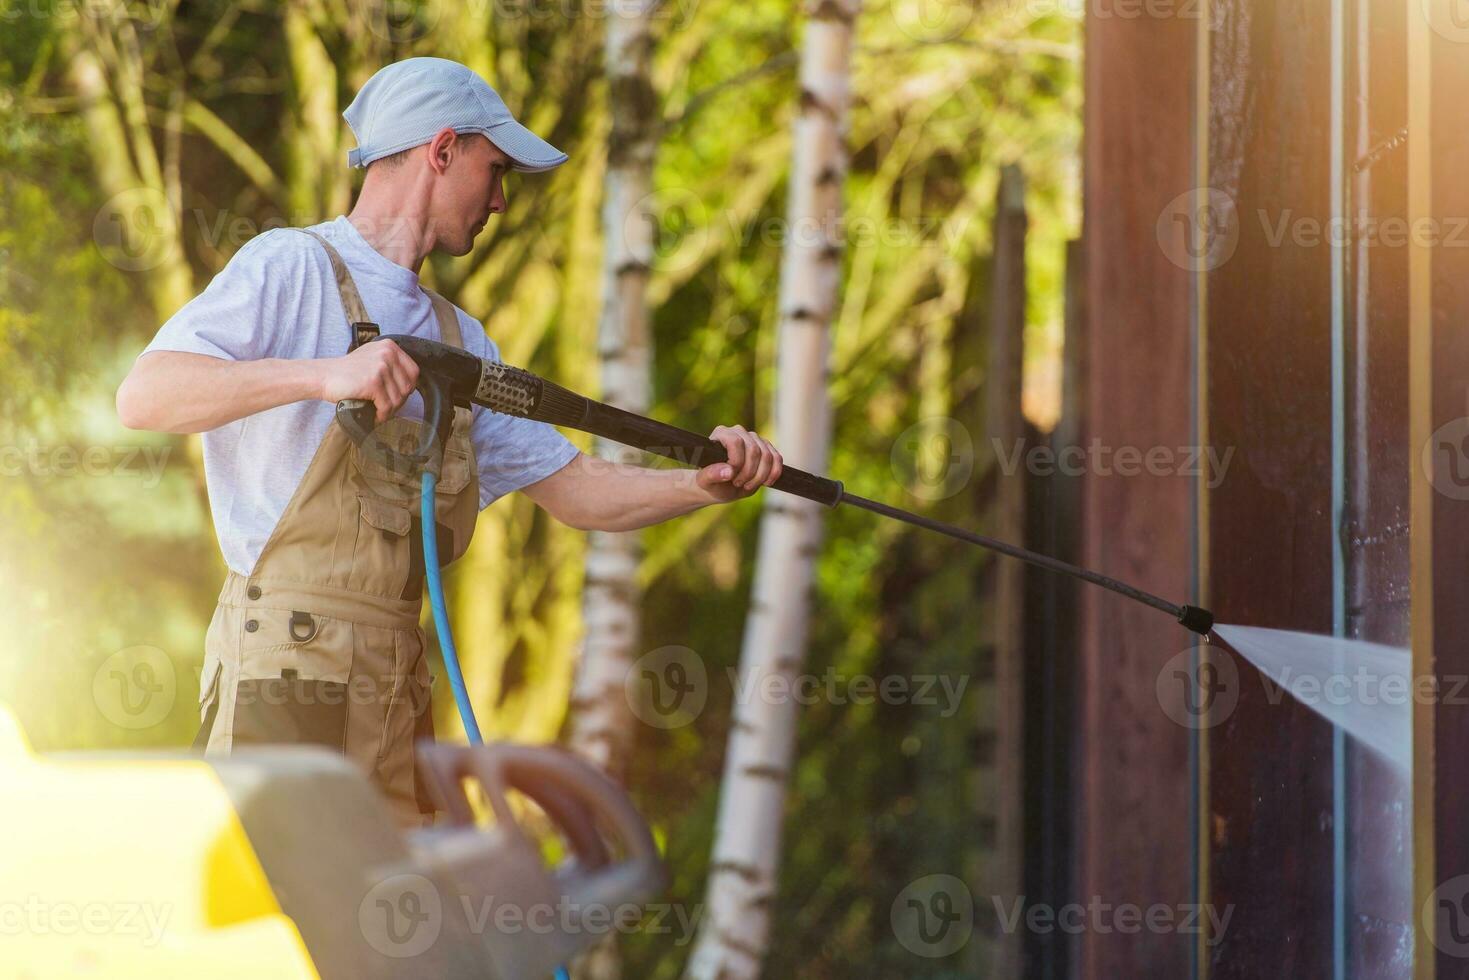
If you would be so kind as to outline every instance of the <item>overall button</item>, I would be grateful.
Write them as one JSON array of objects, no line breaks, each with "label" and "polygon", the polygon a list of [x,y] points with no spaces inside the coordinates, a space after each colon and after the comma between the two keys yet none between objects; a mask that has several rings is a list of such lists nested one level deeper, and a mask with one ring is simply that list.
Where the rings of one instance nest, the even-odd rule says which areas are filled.
[{"label": "overall button", "polygon": [[261,596],[262,593],[260,587],[256,585],[250,585],[247,590],[247,595],[250,600],[258,600]]},{"label": "overall button", "polygon": [[258,621],[251,619],[246,621],[245,626],[245,631],[252,633],[257,631],[259,627]]}]

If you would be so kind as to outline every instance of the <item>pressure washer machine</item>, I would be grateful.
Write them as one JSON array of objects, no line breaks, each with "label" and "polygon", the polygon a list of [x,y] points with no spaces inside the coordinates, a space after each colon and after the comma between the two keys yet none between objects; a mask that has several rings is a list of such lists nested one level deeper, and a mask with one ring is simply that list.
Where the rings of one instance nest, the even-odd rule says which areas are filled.
[{"label": "pressure washer machine", "polygon": [[[319,978],[350,980],[408,978],[542,979],[623,924],[630,929],[667,879],[651,834],[623,791],[590,765],[558,749],[512,745],[423,745],[418,756],[447,822],[402,834],[381,797],[350,763],[322,748],[287,746],[241,750],[224,759],[163,751],[32,754],[12,716],[0,708],[0,779],[6,802],[0,814],[0,962],[5,976],[44,978]],[[481,794],[494,820],[477,826],[468,790]]]}]

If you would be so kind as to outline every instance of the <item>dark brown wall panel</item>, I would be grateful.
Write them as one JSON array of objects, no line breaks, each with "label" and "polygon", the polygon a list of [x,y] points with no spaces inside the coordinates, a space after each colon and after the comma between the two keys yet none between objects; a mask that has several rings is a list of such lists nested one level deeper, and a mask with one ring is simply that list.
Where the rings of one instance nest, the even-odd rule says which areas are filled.
[{"label": "dark brown wall panel", "polygon": [[[1210,184],[1234,201],[1240,238],[1233,255],[1208,274],[1207,410],[1212,444],[1237,450],[1225,481],[1209,496],[1209,599],[1221,622],[1325,633],[1332,632],[1332,521],[1331,252],[1326,239],[1310,236],[1330,220],[1331,5],[1267,0],[1220,0],[1211,37],[1209,148]],[[1228,929],[1210,956],[1212,978],[1330,977],[1333,958],[1332,736],[1330,726],[1288,697],[1272,705],[1258,674],[1241,660],[1239,701],[1227,719],[1208,731],[1210,902],[1233,911]]]},{"label": "dark brown wall panel", "polygon": [[[1193,55],[1197,20],[1183,17],[1092,17],[1087,24],[1085,227],[1089,356],[1085,437],[1109,448],[1191,445],[1190,390],[1191,274],[1168,258],[1157,239],[1157,223],[1169,203],[1192,188]],[[1078,895],[1085,902],[1182,905],[1193,900],[1188,732],[1168,719],[1157,702],[1154,683],[1163,664],[1188,645],[1188,635],[1163,615],[1089,587],[1081,593],[1079,845]],[[1083,480],[1083,563],[1166,596],[1185,596],[1192,577],[1192,482],[1176,476],[1120,476],[1091,471]],[[1079,973],[1087,978],[1184,977],[1190,961],[1190,937],[1173,933],[1106,934],[1088,929],[1080,938]]]},{"label": "dark brown wall panel", "polygon": [[[1466,123],[1465,102],[1469,87],[1469,22],[1445,20],[1431,37],[1432,215],[1440,243],[1432,255],[1431,389],[1432,428],[1441,434],[1433,448],[1437,465],[1432,510],[1433,651],[1437,676],[1448,679],[1443,689],[1449,693],[1469,672],[1469,504],[1469,485],[1463,481],[1465,416],[1469,411],[1469,225],[1469,127]],[[1469,921],[1465,896],[1469,886],[1453,880],[1469,873],[1469,794],[1463,779],[1464,759],[1469,748],[1469,707],[1462,696],[1443,698],[1434,710],[1434,825],[1435,863],[1433,884],[1446,887],[1438,898],[1457,900],[1456,935],[1440,934],[1436,954],[1437,980],[1469,978]],[[1459,455],[1459,473],[1451,466],[1450,454]]]}]

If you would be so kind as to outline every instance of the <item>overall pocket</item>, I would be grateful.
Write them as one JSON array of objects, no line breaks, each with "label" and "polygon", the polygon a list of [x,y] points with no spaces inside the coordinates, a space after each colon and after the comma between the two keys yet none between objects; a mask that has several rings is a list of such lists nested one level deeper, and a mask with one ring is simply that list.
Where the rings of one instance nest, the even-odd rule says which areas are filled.
[{"label": "overall pocket", "polygon": [[431,693],[432,679],[422,629],[399,630],[393,636],[394,670],[392,696],[386,706],[376,767],[384,783],[392,793],[407,802],[411,799],[421,813],[433,812],[435,804],[420,776],[417,765],[417,744],[434,739]]},{"label": "overall pocket", "polygon": [[[209,709],[217,700],[219,680],[227,650],[224,643],[232,638],[227,635],[229,630],[228,611],[223,605],[216,605],[206,632],[204,647],[204,657],[201,665],[198,700],[198,707],[201,723],[208,729]],[[201,734],[207,739],[207,730]]]},{"label": "overall pocket", "polygon": [[206,751],[216,729],[221,727],[217,719],[225,684],[223,679],[226,664],[237,665],[237,636],[239,625],[238,609],[217,603],[206,632],[199,682],[198,707],[200,726],[191,747],[196,751]]},{"label": "overall pocket", "polygon": [[417,748],[422,742],[432,743],[436,739],[432,707],[432,687],[434,679],[430,672],[427,655],[422,655],[419,659],[409,679],[409,694],[414,716],[413,742],[415,747],[414,760],[414,786],[415,796],[420,812],[428,814],[439,809],[417,764]]},{"label": "overall pocket", "polygon": [[193,750],[203,752],[208,747],[215,724],[222,666],[219,661],[206,659],[204,670],[201,675],[198,705],[200,720],[200,727],[192,744]]},{"label": "overall pocket", "polygon": [[317,744],[345,753],[348,714],[347,685],[343,683],[304,679],[287,667],[278,678],[240,679],[236,686],[233,734],[233,744]]},{"label": "overall pocket", "polygon": [[[392,471],[354,444],[349,455],[361,520],[348,587],[373,594],[413,600],[421,596],[424,571],[421,518],[421,474]],[[450,564],[466,550],[479,510],[475,460],[471,436],[473,413],[457,408],[452,431],[444,453],[434,501],[436,536],[441,564]],[[395,418],[378,427],[373,434],[383,445],[407,453],[415,447],[423,424],[415,420]]]},{"label": "overall pocket", "polygon": [[352,660],[352,623],[314,615],[308,611],[253,607],[245,611],[241,634],[239,672],[234,686],[231,725],[233,744],[317,744],[344,752],[349,708],[348,683]]},{"label": "overall pocket", "polygon": [[386,499],[364,492],[357,495],[360,520],[356,542],[354,546],[348,588],[354,591],[394,598],[402,598],[411,582],[415,554],[422,546],[414,541],[415,512],[409,503]]}]

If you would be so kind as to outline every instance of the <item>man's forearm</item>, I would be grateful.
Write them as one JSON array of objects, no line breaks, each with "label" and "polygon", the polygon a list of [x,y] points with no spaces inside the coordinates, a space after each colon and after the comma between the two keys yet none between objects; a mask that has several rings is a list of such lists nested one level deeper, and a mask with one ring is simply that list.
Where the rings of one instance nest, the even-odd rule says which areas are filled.
[{"label": "man's forearm", "polygon": [[653,469],[581,455],[546,483],[556,483],[557,494],[550,500],[538,499],[562,521],[578,528],[613,532],[635,530],[686,514],[719,500],[698,484],[697,471],[688,469]]},{"label": "man's forearm", "polygon": [[588,502],[590,507],[600,512],[590,526],[596,529],[610,531],[624,531],[642,528],[693,512],[716,501],[696,480],[697,471],[689,469],[656,469],[603,462],[610,469],[603,485],[606,494],[592,495]]},{"label": "man's forearm", "polygon": [[249,415],[282,405],[319,397],[322,376],[318,361],[274,359],[235,361],[184,352],[159,351],[141,357],[116,396],[119,418],[129,428],[175,433],[195,433],[213,429]]},{"label": "man's forearm", "polygon": [[415,387],[418,371],[416,363],[392,341],[364,344],[344,357],[312,359],[268,359],[235,361],[182,352],[156,351],[139,358],[117,393],[117,407],[122,423],[130,428],[179,433],[205,432],[252,414],[299,401],[357,399],[372,400],[377,410],[377,422],[382,423],[395,413]]}]

